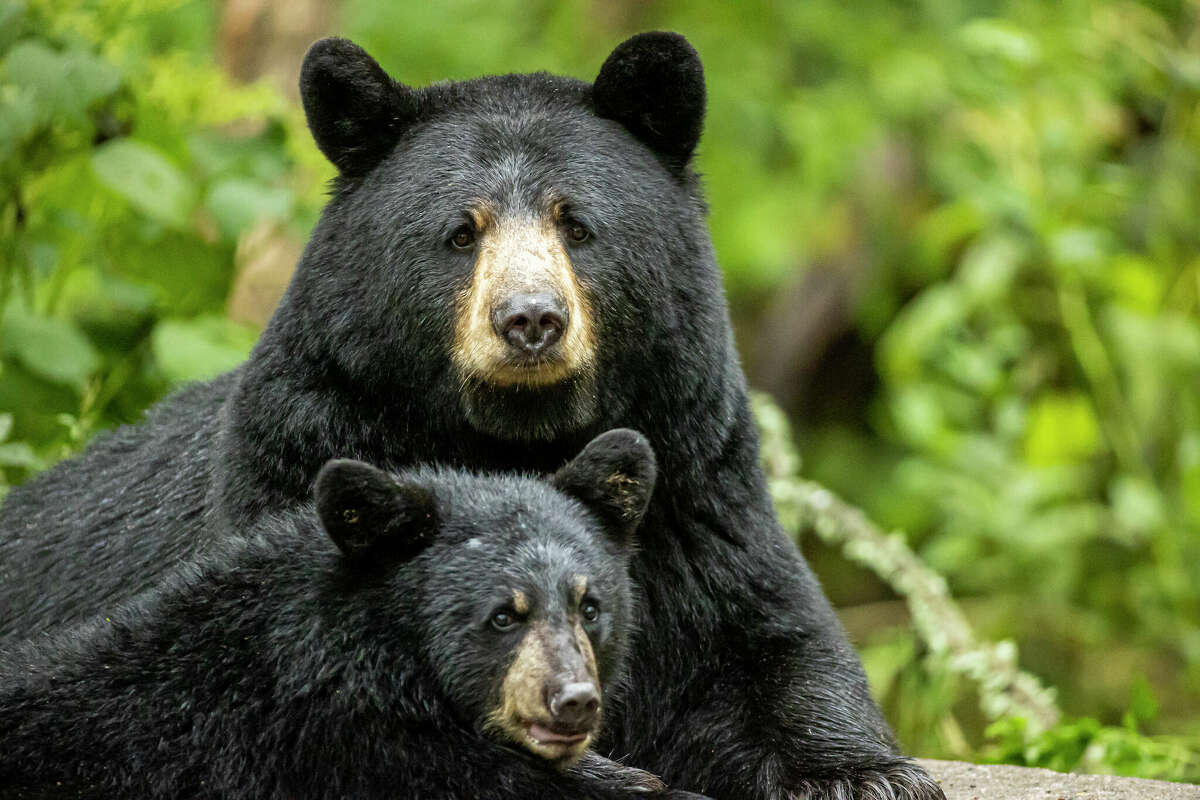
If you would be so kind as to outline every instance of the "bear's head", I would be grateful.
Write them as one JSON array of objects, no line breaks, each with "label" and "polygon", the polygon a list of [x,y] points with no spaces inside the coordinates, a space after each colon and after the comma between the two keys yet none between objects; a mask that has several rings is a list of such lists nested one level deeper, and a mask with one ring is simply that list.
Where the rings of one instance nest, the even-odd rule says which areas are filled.
[{"label": "bear's head", "polygon": [[[704,76],[696,51],[677,34],[647,32],[624,42],[609,56],[593,83],[545,74],[494,76],[415,89],[396,82],[360,47],[344,39],[324,39],[310,48],[301,73],[301,94],[314,139],[340,172],[329,202],[283,306],[300,317],[307,350],[359,384],[386,394],[398,386],[426,397],[434,414],[454,409],[475,429],[504,439],[547,440],[575,431],[609,428],[637,398],[599,387],[645,386],[645,371],[659,371],[691,356],[687,341],[724,310],[706,229],[703,202],[689,163],[699,139],[705,108]],[[689,374],[707,374],[702,364]]]},{"label": "bear's head", "polygon": [[596,438],[548,481],[512,476],[483,477],[426,468],[397,478],[359,461],[333,460],[322,469],[314,489],[321,524],[352,564],[398,565],[420,594],[409,607],[418,609],[420,650],[442,693],[469,724],[554,762],[568,763],[579,757],[598,732],[605,693],[620,676],[631,627],[634,601],[627,571],[635,534],[657,477],[654,455],[644,437],[630,430],[613,430]]}]

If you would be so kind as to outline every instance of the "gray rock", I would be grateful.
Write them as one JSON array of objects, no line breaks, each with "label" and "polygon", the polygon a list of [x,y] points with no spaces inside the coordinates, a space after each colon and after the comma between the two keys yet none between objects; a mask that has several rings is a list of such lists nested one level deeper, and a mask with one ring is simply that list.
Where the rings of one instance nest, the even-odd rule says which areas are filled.
[{"label": "gray rock", "polygon": [[1200,800],[1200,786],[1124,777],[1059,773],[1044,769],[1034,769],[1003,765],[978,765],[954,761],[922,760],[922,764],[941,784],[948,800]]}]

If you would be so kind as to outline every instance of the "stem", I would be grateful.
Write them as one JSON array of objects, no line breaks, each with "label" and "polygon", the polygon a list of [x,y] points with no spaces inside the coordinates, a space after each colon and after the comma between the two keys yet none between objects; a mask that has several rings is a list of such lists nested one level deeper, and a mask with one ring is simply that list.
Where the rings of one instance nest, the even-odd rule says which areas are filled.
[{"label": "stem", "polygon": [[1104,344],[1094,326],[1081,283],[1078,278],[1064,277],[1059,282],[1057,291],[1062,322],[1068,334],[1077,361],[1091,387],[1100,412],[1098,416],[1110,445],[1124,471],[1137,475],[1148,476],[1149,470],[1140,455],[1138,433],[1122,394],[1121,389]]}]

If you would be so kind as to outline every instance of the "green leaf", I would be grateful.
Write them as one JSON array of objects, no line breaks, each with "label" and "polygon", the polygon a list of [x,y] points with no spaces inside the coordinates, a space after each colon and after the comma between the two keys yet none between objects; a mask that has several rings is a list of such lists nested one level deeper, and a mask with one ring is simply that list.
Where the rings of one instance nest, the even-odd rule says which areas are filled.
[{"label": "green leaf", "polygon": [[26,12],[25,3],[20,0],[8,0],[0,6],[0,52],[7,50],[9,46],[25,33],[26,21],[25,16]]},{"label": "green leaf", "polygon": [[1137,534],[1149,534],[1166,521],[1165,517],[1164,500],[1160,490],[1151,482],[1143,478],[1127,474],[1120,474],[1114,478],[1110,486],[1110,495],[1114,516],[1129,532]]},{"label": "green leaf", "polygon": [[0,467],[15,467],[31,469],[38,469],[43,466],[41,460],[37,458],[31,446],[25,442],[0,443]]},{"label": "green leaf", "polygon": [[1074,393],[1049,393],[1039,398],[1030,408],[1025,440],[1026,461],[1034,466],[1050,466],[1090,457],[1099,451],[1101,444],[1099,423],[1091,402],[1085,395]]},{"label": "green leaf", "polygon": [[1071,227],[1060,230],[1051,235],[1048,242],[1050,254],[1054,264],[1068,272],[1076,271],[1087,274],[1100,272],[1105,260],[1114,247],[1114,238],[1110,231],[1096,228]]},{"label": "green leaf", "polygon": [[1134,679],[1131,686],[1130,706],[1128,712],[1129,716],[1137,723],[1144,723],[1153,721],[1157,716],[1160,709],[1152,687],[1144,675],[1139,674]]},{"label": "green leaf", "polygon": [[1149,259],[1129,254],[1122,254],[1112,260],[1107,271],[1106,279],[1111,291],[1120,303],[1131,310],[1153,315],[1158,309],[1166,287],[1162,277]]},{"label": "green leaf", "polygon": [[271,186],[252,180],[240,178],[230,178],[216,183],[209,192],[205,204],[216,220],[223,235],[234,240],[239,234],[259,221],[266,218],[283,219],[290,213],[293,203],[292,193],[285,188]]},{"label": "green leaf", "polygon": [[[106,346],[106,340],[115,337],[130,347],[137,332],[142,329],[154,311],[157,295],[153,288],[102,271],[93,267],[82,267],[71,271],[63,282],[58,307],[61,312],[81,325],[100,347]],[[106,331],[110,336],[98,336],[98,331]]]},{"label": "green leaf", "polygon": [[1027,66],[1035,64],[1040,60],[1040,54],[1038,44],[1031,35],[1010,21],[999,19],[977,19],[965,25],[960,32],[961,41],[969,51],[982,55],[1001,59],[1017,66]]},{"label": "green leaf", "polygon": [[80,389],[88,377],[100,367],[101,358],[85,335],[72,322],[62,319],[35,315],[17,306],[12,306],[5,315],[0,329],[3,353],[20,361],[31,372],[51,382]]},{"label": "green leaf", "polygon": [[165,155],[148,144],[130,139],[116,139],[98,147],[92,157],[92,167],[99,180],[110,189],[123,196],[140,211],[152,218],[178,228],[185,227],[196,202],[196,189],[184,173]]},{"label": "green leaf", "polygon": [[0,163],[7,161],[15,155],[19,147],[37,130],[41,118],[34,94],[29,91],[21,91],[14,88],[0,86]]},{"label": "green leaf", "polygon": [[176,384],[208,379],[234,368],[245,361],[257,338],[255,329],[239,325],[221,316],[205,316],[192,319],[165,319],[155,327],[151,339],[154,356],[170,382]]},{"label": "green leaf", "polygon": [[26,40],[15,45],[6,56],[1,67],[5,82],[35,92],[45,119],[78,119],[99,99],[115,92],[120,87],[120,75],[112,65],[84,50],[57,51],[36,40]]}]

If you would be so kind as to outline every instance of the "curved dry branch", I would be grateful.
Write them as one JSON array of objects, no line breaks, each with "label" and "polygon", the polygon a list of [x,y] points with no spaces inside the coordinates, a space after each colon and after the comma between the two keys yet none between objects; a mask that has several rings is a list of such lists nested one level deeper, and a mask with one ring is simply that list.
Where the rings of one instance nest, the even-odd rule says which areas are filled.
[{"label": "curved dry branch", "polygon": [[908,545],[900,532],[886,533],[867,518],[865,514],[818,483],[798,477],[800,462],[785,416],[769,398],[757,394],[753,401],[762,436],[763,458],[780,521],[793,537],[810,528],[826,543],[839,549],[847,558],[873,571],[906,600],[916,631],[934,656],[943,659],[950,669],[974,681],[979,691],[982,710],[992,720],[1019,716],[1026,721],[1026,735],[1032,737],[1054,725],[1060,717],[1053,689],[1043,686],[1037,677],[1018,668],[1017,646],[1011,641],[980,642],[948,590],[945,579],[924,564]]}]

